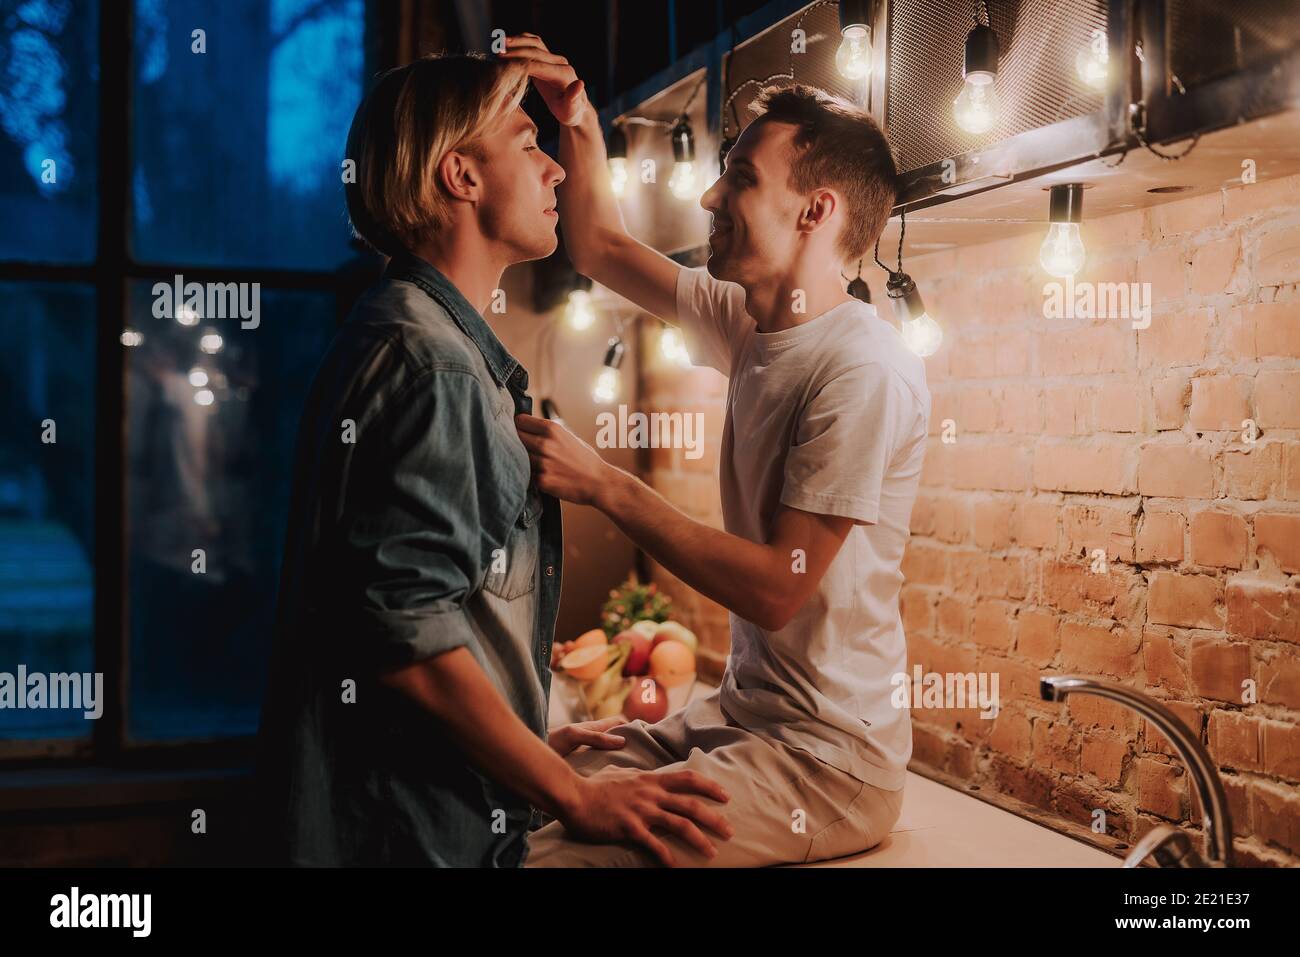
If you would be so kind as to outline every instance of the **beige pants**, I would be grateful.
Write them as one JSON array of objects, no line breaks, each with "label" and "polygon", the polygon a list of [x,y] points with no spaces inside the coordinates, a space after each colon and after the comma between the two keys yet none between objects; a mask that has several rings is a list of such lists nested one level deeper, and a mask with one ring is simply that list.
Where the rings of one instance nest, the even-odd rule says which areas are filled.
[{"label": "beige pants", "polygon": [[[612,732],[626,738],[626,746],[616,750],[578,749],[566,759],[581,775],[592,775],[608,768],[693,770],[720,783],[732,798],[727,804],[700,799],[718,806],[735,831],[730,841],[710,834],[719,853],[711,861],[674,835],[655,831],[671,849],[679,866],[750,867],[824,860],[867,850],[883,840],[899,816],[904,791],[887,791],[864,783],[804,752],[739,727],[721,712],[716,691],[652,726],[640,720],[614,728]],[[574,839],[554,820],[532,833],[526,867],[584,867],[656,866],[658,860],[641,847],[625,844],[588,844]]]}]

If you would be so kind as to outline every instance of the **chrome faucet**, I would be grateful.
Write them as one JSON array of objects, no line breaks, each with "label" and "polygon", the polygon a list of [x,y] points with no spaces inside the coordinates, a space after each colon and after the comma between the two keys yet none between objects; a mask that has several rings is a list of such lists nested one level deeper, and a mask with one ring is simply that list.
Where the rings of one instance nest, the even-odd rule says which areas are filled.
[{"label": "chrome faucet", "polygon": [[1204,819],[1204,859],[1195,851],[1187,834],[1165,823],[1153,828],[1136,844],[1123,863],[1126,868],[1138,867],[1149,855],[1164,867],[1231,867],[1233,863],[1232,823],[1223,786],[1209,754],[1201,743],[1171,711],[1153,699],[1130,688],[1110,682],[1074,675],[1040,677],[1040,693],[1043,700],[1061,702],[1071,693],[1093,694],[1119,702],[1151,721],[1166,736],[1187,766],[1192,778]]}]

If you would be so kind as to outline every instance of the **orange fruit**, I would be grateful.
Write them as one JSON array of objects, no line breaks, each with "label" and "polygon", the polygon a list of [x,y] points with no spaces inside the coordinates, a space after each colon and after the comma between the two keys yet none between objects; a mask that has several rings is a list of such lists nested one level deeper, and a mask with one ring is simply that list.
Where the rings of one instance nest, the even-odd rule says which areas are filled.
[{"label": "orange fruit", "polygon": [[650,657],[649,672],[654,679],[666,687],[674,687],[693,679],[696,670],[695,655],[686,645],[678,641],[670,640],[661,643],[652,649]]},{"label": "orange fruit", "polygon": [[595,646],[604,646],[608,644],[608,639],[605,633],[602,629],[593,629],[584,633],[573,642],[573,648],[576,649]]},{"label": "orange fruit", "polygon": [[582,681],[594,680],[602,674],[608,662],[608,648],[604,645],[590,645],[572,651],[560,661],[560,668],[575,680]]}]

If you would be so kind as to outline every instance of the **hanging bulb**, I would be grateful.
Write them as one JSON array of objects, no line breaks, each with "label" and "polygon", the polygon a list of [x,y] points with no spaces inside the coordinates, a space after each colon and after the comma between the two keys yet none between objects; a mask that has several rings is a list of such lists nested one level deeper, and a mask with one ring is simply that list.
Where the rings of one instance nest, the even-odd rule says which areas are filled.
[{"label": "hanging bulb", "polygon": [[208,329],[200,339],[200,347],[202,351],[208,354],[215,354],[221,351],[224,345],[223,339],[214,329]]},{"label": "hanging bulb", "polygon": [[577,331],[584,331],[592,325],[595,319],[589,291],[585,288],[575,288],[569,294],[565,313],[565,317],[571,328]]},{"label": "hanging bulb", "polygon": [[943,341],[942,328],[928,313],[913,280],[904,272],[891,273],[887,285],[887,293],[894,305],[895,312],[900,324],[900,332],[906,345],[918,356],[927,357],[938,351]]},{"label": "hanging bulb", "polygon": [[842,0],[839,4],[839,23],[842,39],[835,56],[836,69],[842,77],[851,81],[864,79],[871,73],[872,65],[871,36],[868,24],[870,20],[869,0]]},{"label": "hanging bulb", "polygon": [[977,22],[965,40],[963,76],[965,86],[954,102],[954,116],[957,123],[963,130],[973,134],[982,134],[991,129],[998,120],[999,110],[995,87],[998,59],[998,41],[993,29]]},{"label": "hanging bulb", "polygon": [[691,362],[680,333],[675,327],[664,327],[660,335],[660,348],[662,356],[668,361],[684,367],[690,366]]},{"label": "hanging bulb", "polygon": [[622,362],[625,348],[620,336],[614,336],[609,341],[603,366],[596,379],[592,393],[595,401],[603,403],[613,402],[619,395],[621,383],[619,369]]},{"label": "hanging bulb", "polygon": [[197,388],[203,387],[208,385],[209,379],[208,373],[201,367],[195,366],[189,371],[188,378],[191,385]]},{"label": "hanging bulb", "polygon": [[1107,35],[1104,30],[1093,30],[1089,45],[1078,53],[1076,60],[1076,69],[1081,81],[1090,87],[1099,90],[1105,89],[1108,76],[1108,52]]},{"label": "hanging bulb", "polygon": [[962,92],[954,102],[954,114],[957,124],[965,131],[974,134],[982,134],[991,129],[997,121],[999,108],[991,74],[971,74],[966,79]]},{"label": "hanging bulb", "polygon": [[608,142],[608,159],[611,188],[615,196],[619,198],[624,197],[628,180],[627,155],[628,147],[626,134],[621,125],[615,125],[611,130]]},{"label": "hanging bulb", "polygon": [[1070,278],[1077,274],[1084,264],[1086,253],[1080,234],[1080,225],[1082,218],[1082,184],[1064,184],[1051,187],[1049,219],[1051,226],[1040,248],[1039,260],[1042,267],[1048,274],[1060,278]]},{"label": "hanging bulb", "polygon": [[688,201],[699,196],[696,186],[695,154],[693,133],[688,121],[683,117],[674,126],[671,133],[674,163],[669,182],[669,189],[678,200]]}]

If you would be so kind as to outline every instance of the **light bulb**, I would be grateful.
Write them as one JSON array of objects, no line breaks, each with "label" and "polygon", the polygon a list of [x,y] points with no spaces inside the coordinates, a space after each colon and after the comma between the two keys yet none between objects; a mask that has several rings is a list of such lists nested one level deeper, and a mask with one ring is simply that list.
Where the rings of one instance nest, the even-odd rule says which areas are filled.
[{"label": "light bulb", "polygon": [[620,198],[624,196],[628,179],[627,161],[626,157],[611,157],[609,161],[610,179],[611,188],[615,196]]},{"label": "light bulb", "polygon": [[214,331],[209,331],[200,338],[200,347],[205,353],[214,354],[220,351],[223,347],[224,343],[222,337]]},{"label": "light bulb", "polygon": [[209,379],[207,372],[200,367],[196,366],[190,370],[188,377],[191,385],[198,388],[208,385]]},{"label": "light bulb", "polygon": [[843,39],[837,50],[835,61],[838,72],[848,80],[857,80],[867,77],[871,71],[871,57],[870,34],[866,26],[859,24],[851,24],[842,30]]},{"label": "light bulb", "polygon": [[584,331],[592,325],[595,318],[591,304],[589,291],[584,289],[574,289],[569,294],[566,310],[566,319],[572,328],[577,331]]},{"label": "light bulb", "polygon": [[214,400],[214,394],[211,390],[205,389],[201,389],[194,394],[194,399],[195,403],[201,406],[209,406],[213,404]]},{"label": "light bulb", "polygon": [[1108,75],[1108,50],[1106,33],[1101,30],[1094,30],[1089,45],[1078,53],[1076,60],[1076,69],[1081,81],[1090,87],[1100,90],[1105,88]]},{"label": "light bulb", "polygon": [[682,366],[690,366],[690,359],[679,331],[675,328],[667,327],[661,332],[660,341],[661,354],[669,361]]},{"label": "light bulb", "polygon": [[669,182],[669,187],[674,196],[680,200],[692,200],[695,191],[696,177],[693,162],[689,161],[679,161],[674,163]]},{"label": "light bulb", "polygon": [[1040,248],[1040,264],[1047,273],[1058,278],[1073,277],[1083,266],[1086,253],[1080,234],[1079,224],[1074,222],[1053,222]]},{"label": "light bulb", "polygon": [[926,313],[922,313],[919,317],[902,322],[900,330],[906,345],[919,356],[926,357],[938,352],[943,340],[943,334],[940,325]]},{"label": "light bulb", "polygon": [[595,401],[603,403],[613,402],[617,397],[619,392],[620,378],[618,370],[610,367],[606,367],[601,370],[596,380],[592,393]]},{"label": "light bulb", "polygon": [[128,347],[135,347],[139,346],[143,343],[144,339],[143,335],[137,331],[128,328],[123,330],[119,338],[122,345]]},{"label": "light bulb", "polygon": [[175,318],[180,325],[191,326],[197,324],[200,315],[193,309],[187,306],[182,306],[177,309]]},{"label": "light bulb", "polygon": [[993,74],[981,72],[972,72],[966,76],[964,87],[961,93],[954,102],[954,114],[957,124],[964,130],[973,134],[982,134],[991,129],[997,120],[999,107],[994,85]]}]

